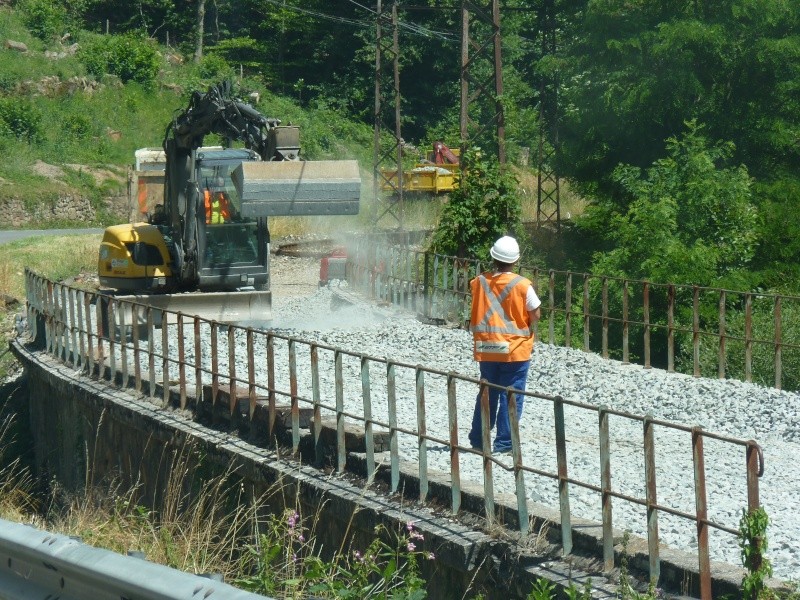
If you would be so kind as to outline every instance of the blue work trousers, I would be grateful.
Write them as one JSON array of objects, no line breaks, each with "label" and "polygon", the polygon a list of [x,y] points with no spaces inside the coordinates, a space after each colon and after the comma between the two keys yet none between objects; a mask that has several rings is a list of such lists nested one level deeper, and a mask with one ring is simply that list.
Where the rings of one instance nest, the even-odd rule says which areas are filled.
[{"label": "blue work trousers", "polygon": [[[491,383],[524,391],[526,387],[527,376],[530,365],[529,361],[505,362],[479,361],[481,377]],[[495,388],[489,388],[489,398],[490,430],[497,426],[497,431],[493,447],[493,453],[510,451],[512,447],[507,393]],[[472,447],[482,448],[481,409],[481,395],[479,391],[476,401],[469,440]],[[517,418],[521,419],[524,402],[524,395],[516,395]]]}]

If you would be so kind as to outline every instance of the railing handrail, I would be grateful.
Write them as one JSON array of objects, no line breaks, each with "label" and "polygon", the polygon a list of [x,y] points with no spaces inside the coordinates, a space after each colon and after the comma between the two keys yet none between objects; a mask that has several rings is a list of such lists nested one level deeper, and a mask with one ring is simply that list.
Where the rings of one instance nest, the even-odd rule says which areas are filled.
[{"label": "railing handrail", "polygon": [[[171,382],[178,379],[180,408],[187,408],[189,377],[193,374],[199,403],[207,376],[211,375],[211,404],[218,402],[218,392],[227,384],[231,413],[238,407],[238,390],[247,390],[249,418],[254,419],[258,391],[266,392],[270,427],[275,423],[277,397],[290,399],[293,451],[299,450],[299,403],[313,407],[315,430],[318,436],[322,408],[335,413],[337,432],[337,467],[340,472],[346,468],[344,418],[362,423],[372,441],[372,426],[384,427],[394,441],[390,450],[393,493],[398,491],[399,456],[396,443],[398,432],[417,437],[421,502],[428,497],[427,442],[437,442],[451,451],[452,511],[459,512],[461,488],[458,462],[464,453],[483,456],[485,516],[490,523],[495,519],[492,468],[496,466],[515,474],[520,531],[528,534],[526,473],[558,481],[563,552],[571,553],[572,540],[568,486],[575,485],[600,494],[603,505],[603,540],[613,541],[611,514],[604,509],[615,498],[647,508],[651,577],[659,578],[657,513],[664,512],[697,524],[701,580],[710,582],[707,533],[709,527],[737,536],[737,529],[707,518],[702,441],[711,439],[745,448],[748,510],[759,507],[758,478],[763,471],[763,455],[757,443],[684,425],[546,394],[509,389],[509,412],[512,424],[513,465],[509,467],[487,450],[481,451],[460,444],[457,425],[456,384],[477,388],[485,415],[483,436],[488,439],[488,389],[506,389],[476,378],[306,340],[285,334],[222,323],[82,290],[48,280],[26,269],[29,329],[48,352],[108,384],[129,386],[130,351],[133,357],[135,387],[141,392],[141,363],[147,358],[150,398],[155,396],[155,364],[161,362],[164,403],[169,402]],[[610,453],[608,418],[614,416],[643,424],[646,463],[645,474],[654,468],[656,448],[652,428],[661,427],[691,434],[694,460],[696,513],[658,502],[654,478],[647,486],[647,496],[640,497],[614,489],[604,476],[600,486],[568,475],[564,410],[568,406],[597,414],[602,464],[608,464]],[[523,464],[515,406],[519,396],[551,402],[554,413],[557,473]],[[426,374],[446,379],[451,436],[446,439],[428,431],[425,415]],[[395,403],[396,372],[402,368],[414,374],[416,404],[416,428],[398,424]],[[355,359],[361,363],[363,414],[344,407],[343,356]],[[386,376],[388,419],[372,416],[370,365],[380,365]],[[319,351],[332,352],[335,381],[335,404],[323,403],[319,390]],[[310,360],[311,398],[298,392],[297,346],[307,347]],[[275,379],[275,341],[287,344],[290,389],[281,389]],[[141,345],[137,327],[133,327],[130,341],[115,334],[132,323],[125,323],[126,310],[141,324],[139,310],[145,310],[147,347]],[[267,383],[257,381],[254,357],[256,336],[263,338],[266,355]],[[245,337],[248,360],[246,374],[236,371],[236,335]],[[199,342],[202,326],[209,328],[211,354],[203,364]],[[227,370],[220,366],[220,332],[224,326],[227,340]],[[194,362],[186,361],[186,345],[192,334],[183,328],[186,321],[193,324]],[[162,322],[161,349],[155,348],[154,314]],[[608,569],[614,566],[613,544],[604,544],[604,559]],[[366,447],[369,474],[377,468],[371,440]],[[175,330],[171,330],[169,315],[175,316]],[[111,326],[104,332],[103,315]],[[96,344],[97,356],[93,355],[92,342]]]},{"label": "railing handrail", "polygon": [[[583,329],[583,350],[598,352],[608,359],[612,352],[621,353],[622,362],[630,362],[633,343],[639,348],[635,361],[650,368],[654,353],[658,363],[669,371],[676,371],[676,361],[684,372],[699,376],[704,373],[722,378],[731,376],[749,382],[753,381],[755,352],[761,353],[759,376],[762,383],[782,390],[786,375],[795,372],[783,368],[788,357],[797,362],[800,342],[785,339],[783,313],[789,308],[800,308],[800,296],[751,291],[740,291],[708,286],[654,282],[647,280],[522,265],[518,271],[531,278],[542,300],[543,319],[535,328],[538,337],[540,327],[547,325],[547,342],[573,346],[573,336]],[[348,280],[356,289],[415,310],[426,317],[455,320],[463,325],[469,306],[469,279],[475,276],[481,265],[477,260],[438,254],[422,249],[373,243],[368,235],[355,241],[348,253]],[[791,386],[800,386],[800,381],[793,375]],[[675,350],[682,347],[688,350],[682,357]],[[717,341],[704,348],[703,339]],[[758,310],[764,315],[758,323],[755,317]],[[717,311],[713,319],[710,310]]]}]

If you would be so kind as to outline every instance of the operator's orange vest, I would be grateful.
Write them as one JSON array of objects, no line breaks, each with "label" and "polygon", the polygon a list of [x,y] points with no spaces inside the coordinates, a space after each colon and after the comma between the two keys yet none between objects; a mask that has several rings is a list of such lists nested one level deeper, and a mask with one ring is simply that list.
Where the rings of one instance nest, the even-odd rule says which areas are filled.
[{"label": "operator's orange vest", "polygon": [[230,220],[230,212],[227,199],[220,193],[216,193],[212,199],[211,191],[207,189],[204,192],[204,199],[206,218],[206,223],[223,223]]},{"label": "operator's orange vest", "polygon": [[470,330],[473,334],[475,359],[479,361],[510,362],[530,360],[534,339],[530,329],[531,324],[526,307],[526,297],[528,288],[532,285],[528,279],[510,272],[492,274],[485,273],[471,280],[472,304]]}]

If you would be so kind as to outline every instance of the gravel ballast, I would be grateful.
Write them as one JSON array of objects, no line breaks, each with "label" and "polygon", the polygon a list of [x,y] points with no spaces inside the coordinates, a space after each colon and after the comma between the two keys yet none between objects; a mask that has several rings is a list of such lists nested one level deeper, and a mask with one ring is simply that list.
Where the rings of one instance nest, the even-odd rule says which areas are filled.
[{"label": "gravel ballast", "polygon": [[[800,514],[799,510],[800,394],[729,380],[698,378],[606,360],[595,354],[536,342],[527,391],[643,416],[648,413],[659,419],[759,443],[764,453],[765,471],[759,481],[761,502],[770,517],[768,556],[772,561],[776,578],[800,579]],[[472,358],[470,333],[463,330],[420,323],[414,316],[363,303],[343,307],[330,288],[319,288],[299,263],[297,280],[305,285],[291,284],[291,293],[274,295],[272,324],[277,333],[365,355],[478,378],[478,365]],[[747,500],[745,447],[705,438],[705,458],[709,519],[735,529]],[[658,503],[689,513],[695,514],[691,434],[656,426],[655,439]],[[610,420],[612,488],[617,492],[645,498],[643,422],[612,416]],[[595,485],[600,485],[597,411],[566,405],[565,412],[569,477]],[[545,398],[527,398],[520,430],[524,466],[555,474],[556,470],[553,402]],[[448,402],[445,376],[424,373],[424,406],[427,435],[448,440]],[[416,374],[414,368],[396,368],[398,425],[403,428],[417,430]],[[659,513],[660,542],[678,549],[696,551],[696,528],[693,522]],[[360,356],[342,356],[345,412],[364,415]],[[378,423],[388,423],[385,363],[369,362],[371,414]],[[613,504],[614,527],[645,537],[648,524],[644,508],[616,499]],[[459,444],[466,446],[477,386],[460,380],[457,385]],[[572,515],[600,521],[601,501],[596,493],[572,484],[569,491]],[[525,473],[527,499],[558,508],[557,486],[552,479]],[[710,529],[711,559],[741,565],[736,537]],[[323,404],[333,408],[335,393],[332,350],[319,351],[321,397]],[[296,344],[298,391],[301,398],[312,398],[309,346]],[[450,472],[450,450],[444,443],[427,442],[427,469]],[[288,347],[284,340],[275,340],[277,386],[288,393],[289,370]],[[461,479],[483,484],[482,458],[477,454],[461,453]],[[493,483],[495,494],[515,494],[514,472],[494,466]],[[266,386],[264,337],[255,336],[256,382]],[[401,460],[419,460],[417,437],[400,434]],[[247,352],[244,334],[236,336],[237,375],[246,378]],[[208,336],[202,336],[202,362],[210,366]],[[194,361],[191,334],[187,336],[187,361]],[[220,365],[227,365],[226,344],[220,343]],[[510,468],[510,455],[498,459]]]}]

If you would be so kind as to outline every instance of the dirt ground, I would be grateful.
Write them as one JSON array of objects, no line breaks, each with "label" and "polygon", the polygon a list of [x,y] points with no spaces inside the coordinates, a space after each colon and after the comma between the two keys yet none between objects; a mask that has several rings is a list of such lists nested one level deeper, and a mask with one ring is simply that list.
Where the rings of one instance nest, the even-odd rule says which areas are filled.
[{"label": "dirt ground", "polygon": [[319,288],[319,275],[320,259],[307,257],[297,257],[277,255],[273,254],[270,261],[271,279],[271,289],[274,297],[283,297],[304,296],[313,294]]}]

